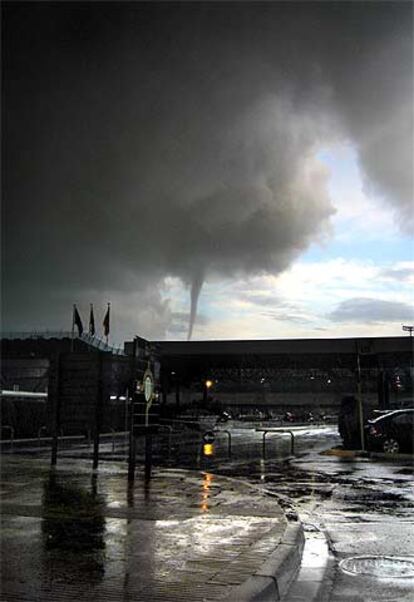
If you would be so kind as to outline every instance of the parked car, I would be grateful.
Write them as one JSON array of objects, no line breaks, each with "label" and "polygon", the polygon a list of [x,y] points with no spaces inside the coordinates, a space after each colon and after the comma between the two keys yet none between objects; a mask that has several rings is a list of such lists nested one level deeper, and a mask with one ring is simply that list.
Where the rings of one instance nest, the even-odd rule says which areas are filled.
[{"label": "parked car", "polygon": [[369,420],[365,428],[367,448],[371,450],[378,450],[388,453],[411,452],[414,450],[414,409],[402,409],[380,414],[377,418]]}]

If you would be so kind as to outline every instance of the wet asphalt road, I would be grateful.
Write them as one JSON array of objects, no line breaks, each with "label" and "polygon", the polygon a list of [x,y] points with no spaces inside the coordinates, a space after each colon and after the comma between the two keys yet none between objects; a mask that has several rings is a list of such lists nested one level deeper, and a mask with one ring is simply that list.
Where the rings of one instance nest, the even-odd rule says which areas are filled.
[{"label": "wet asphalt road", "polygon": [[[311,539],[313,530],[322,531],[327,539],[332,558],[331,568],[324,576],[323,583],[316,598],[322,602],[407,602],[414,599],[414,578],[408,578],[345,574],[340,567],[340,562],[346,558],[365,555],[402,557],[414,560],[414,496],[413,483],[414,467],[412,459],[389,460],[343,455],[339,452],[335,455],[320,453],[341,444],[334,427],[322,429],[305,428],[295,433],[297,458],[283,461],[283,452],[288,444],[272,450],[266,461],[258,459],[244,463],[224,463],[217,467],[218,473],[239,477],[257,483],[278,495],[292,500]],[[389,563],[384,565],[384,572],[390,568]]]},{"label": "wet asphalt road", "polygon": [[[243,479],[262,486],[275,494],[293,519],[296,510],[305,526],[308,539],[315,533],[323,533],[327,540],[332,558],[331,568],[321,576],[322,584],[316,599],[322,602],[407,602],[414,599],[414,578],[392,578],[350,575],[343,572],[339,565],[343,559],[361,555],[396,556],[414,559],[414,493],[412,488],[414,469],[412,460],[384,460],[338,454],[334,455],[322,453],[341,444],[335,427],[305,427],[295,430],[295,457],[290,457],[290,437],[286,434],[267,435],[266,444],[266,459],[263,458],[262,433],[255,430],[255,425],[227,425],[221,427],[230,433],[220,432],[211,448],[204,448],[200,440],[200,434],[189,433],[185,436],[173,437],[168,446],[166,436],[154,451],[154,463],[170,467],[195,468],[222,475]],[[111,442],[102,446],[103,456],[114,457]],[[121,459],[125,451],[121,441],[116,444],[115,458]],[[62,453],[85,455],[89,451],[83,448]],[[138,457],[142,460],[142,450],[138,449]],[[231,451],[229,447],[229,433],[231,440]]]},{"label": "wet asphalt road", "polygon": [[[312,540],[313,533],[324,533],[330,552],[329,570],[321,572],[322,583],[315,599],[322,602],[408,602],[414,600],[414,578],[408,578],[346,574],[340,567],[341,560],[366,555],[378,557],[387,556],[408,558],[414,562],[414,492],[413,487],[414,465],[412,459],[390,460],[353,456],[342,452],[326,453],[330,449],[340,446],[341,442],[335,426],[295,428],[295,457],[290,456],[290,438],[288,434],[268,435],[266,441],[266,460],[262,456],[262,433],[253,428],[240,429],[226,425],[232,437],[232,456],[228,458],[228,435],[220,434],[213,445],[212,455],[204,456],[202,445],[198,448],[176,448],[168,463],[192,468],[200,467],[219,474],[243,479],[262,486],[277,495],[293,519],[296,511],[304,524],[308,540]],[[297,600],[312,600],[303,593]],[[316,540],[313,555],[318,556],[318,544]],[[390,567],[384,564],[384,573]],[[288,602],[296,602],[294,596]]]},{"label": "wet asphalt road", "polygon": [[[343,572],[339,565],[343,559],[363,555],[404,557],[414,559],[414,495],[413,484],[414,466],[412,460],[389,460],[350,456],[341,454],[329,455],[324,452],[341,445],[336,426],[295,428],[295,457],[290,456],[290,437],[288,433],[266,435],[266,459],[263,458],[263,433],[256,430],[258,425],[234,425],[226,424],[217,436],[211,449],[200,446],[200,436],[196,436],[191,444],[191,436],[174,441],[168,455],[166,448],[154,458],[165,465],[204,469],[210,472],[243,479],[262,486],[277,495],[293,519],[296,510],[305,526],[308,539],[312,540],[312,532],[324,533],[331,553],[330,571],[324,571],[322,584],[316,599],[322,602],[407,602],[414,599],[414,578],[389,578],[365,575],[350,575]],[[229,433],[231,438],[231,457],[229,453]],[[314,553],[318,554],[317,541]]]}]

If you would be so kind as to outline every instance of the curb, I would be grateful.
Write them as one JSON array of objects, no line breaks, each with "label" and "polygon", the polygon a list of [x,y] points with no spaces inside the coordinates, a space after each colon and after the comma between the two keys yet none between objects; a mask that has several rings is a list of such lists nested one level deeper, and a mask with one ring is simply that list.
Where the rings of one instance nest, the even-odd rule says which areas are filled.
[{"label": "curb", "polygon": [[368,452],[368,456],[373,459],[379,459],[391,461],[407,461],[405,460],[413,461],[414,455],[407,453],[403,453],[393,454],[381,452],[376,452]]},{"label": "curb", "polygon": [[413,460],[414,454],[412,453],[387,453],[379,451],[361,450],[351,450],[339,448],[332,448],[319,453],[320,455],[327,456],[345,457],[356,458],[365,458],[380,459],[394,461],[398,461]]},{"label": "curb", "polygon": [[227,602],[273,602],[282,600],[289,588],[299,569],[305,540],[303,527],[301,523],[289,524],[281,541],[276,549],[258,571],[239,586],[235,587],[230,594],[225,600]]},{"label": "curb", "polygon": [[291,586],[283,602],[319,602],[322,600],[328,600],[327,596],[333,577],[333,573],[336,563],[334,558],[329,548],[329,543],[324,532],[321,530],[306,532],[305,544],[302,559],[301,567],[294,582]]}]

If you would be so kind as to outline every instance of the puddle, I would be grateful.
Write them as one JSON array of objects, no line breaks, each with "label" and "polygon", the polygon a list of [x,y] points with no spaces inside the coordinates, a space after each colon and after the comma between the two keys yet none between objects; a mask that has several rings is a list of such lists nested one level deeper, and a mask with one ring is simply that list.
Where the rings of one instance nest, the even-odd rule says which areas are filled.
[{"label": "puddle", "polygon": [[363,575],[372,576],[378,578],[403,578],[414,577],[414,559],[401,557],[385,556],[358,556],[345,559],[340,562],[339,566],[344,573],[351,575]]}]

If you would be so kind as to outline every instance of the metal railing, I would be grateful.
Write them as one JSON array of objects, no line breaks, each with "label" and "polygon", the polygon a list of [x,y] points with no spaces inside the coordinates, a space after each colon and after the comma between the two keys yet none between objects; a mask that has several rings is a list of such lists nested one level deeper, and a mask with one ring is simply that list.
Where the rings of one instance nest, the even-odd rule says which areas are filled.
[{"label": "metal railing", "polygon": [[216,427],[214,430],[214,432],[220,434],[220,433],[224,433],[227,435],[227,439],[228,447],[227,445],[228,457],[230,458],[232,454],[232,442],[231,433],[230,431],[226,429],[220,430]]},{"label": "metal railing", "polygon": [[271,434],[281,434],[288,433],[290,436],[290,444],[291,442],[290,450],[290,454],[294,456],[295,450],[295,440],[294,433],[289,429],[284,429],[275,427],[277,428],[257,429],[255,430],[263,433],[262,440],[262,453],[263,459],[266,459],[266,435]]},{"label": "metal railing", "polygon": [[53,331],[45,330],[43,331],[5,331],[0,333],[0,339],[14,340],[18,339],[22,340],[27,339],[73,339],[71,338],[79,339],[99,350],[110,352],[114,355],[126,355],[122,347],[112,346],[102,339],[84,332],[82,335],[69,331],[61,330]]}]

